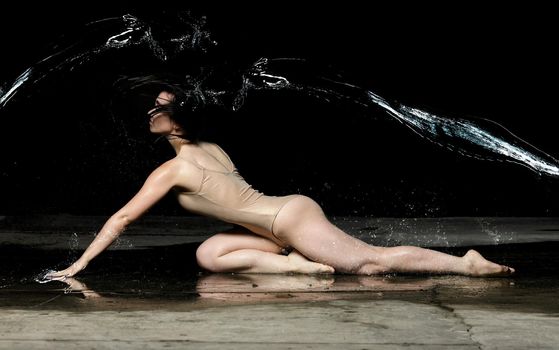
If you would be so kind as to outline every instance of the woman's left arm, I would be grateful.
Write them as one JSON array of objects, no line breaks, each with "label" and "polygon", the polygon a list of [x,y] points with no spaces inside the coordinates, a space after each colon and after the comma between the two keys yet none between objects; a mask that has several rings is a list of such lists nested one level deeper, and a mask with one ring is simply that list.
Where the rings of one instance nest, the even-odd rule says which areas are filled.
[{"label": "woman's left arm", "polygon": [[151,173],[138,193],[124,206],[109,218],[104,225],[95,238],[84,252],[80,258],[65,270],[50,273],[46,275],[46,279],[61,279],[73,276],[85,268],[90,261],[111,245],[116,238],[124,231],[127,226],[142,216],[145,212],[162,198],[171,188],[177,184],[178,175],[180,170],[177,163],[172,160],[170,160],[159,167]]}]

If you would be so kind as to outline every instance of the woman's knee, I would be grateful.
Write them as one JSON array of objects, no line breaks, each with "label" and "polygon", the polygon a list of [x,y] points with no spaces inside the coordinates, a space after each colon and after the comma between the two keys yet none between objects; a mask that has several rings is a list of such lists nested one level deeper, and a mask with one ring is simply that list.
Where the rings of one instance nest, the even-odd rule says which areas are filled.
[{"label": "woman's knee", "polygon": [[220,236],[225,236],[225,234],[216,234],[205,241],[199,246],[196,252],[196,257],[198,265],[203,268],[216,273],[217,267],[217,260],[223,253],[223,246],[220,242]]},{"label": "woman's knee", "polygon": [[376,247],[371,247],[374,252],[374,259],[370,263],[366,264],[363,268],[371,272],[367,274],[383,274],[395,272],[395,262],[401,258],[404,252],[400,249],[403,247],[378,247],[374,246]]},{"label": "woman's knee", "polygon": [[363,259],[356,270],[357,274],[372,275],[380,274],[384,274],[392,272],[392,270],[390,262],[391,248],[374,246],[369,246],[369,253]]}]

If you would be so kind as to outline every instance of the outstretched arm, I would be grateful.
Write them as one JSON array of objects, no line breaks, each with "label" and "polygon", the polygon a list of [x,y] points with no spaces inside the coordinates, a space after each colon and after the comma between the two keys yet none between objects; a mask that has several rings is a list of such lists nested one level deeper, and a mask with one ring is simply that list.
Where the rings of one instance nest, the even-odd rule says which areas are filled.
[{"label": "outstretched arm", "polygon": [[56,272],[50,273],[46,275],[46,279],[63,279],[67,277],[71,277],[75,275],[86,267],[90,261],[111,245],[114,241],[125,229],[130,224],[136,220],[163,197],[177,182],[179,169],[176,164],[172,160],[163,164],[151,173],[138,193],[123,207],[109,218],[95,238],[79,259],[66,269]]}]

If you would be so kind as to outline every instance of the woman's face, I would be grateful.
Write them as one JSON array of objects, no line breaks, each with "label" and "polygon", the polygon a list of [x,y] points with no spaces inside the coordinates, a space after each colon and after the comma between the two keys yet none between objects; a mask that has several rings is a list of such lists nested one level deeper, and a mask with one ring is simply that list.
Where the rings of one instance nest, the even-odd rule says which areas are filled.
[{"label": "woman's face", "polygon": [[166,91],[161,91],[155,101],[155,106],[156,108],[152,109],[148,112],[151,116],[149,121],[150,131],[157,134],[169,134],[177,132],[179,126],[173,121],[168,113],[164,111],[161,111],[154,114],[150,114],[158,107],[166,105],[170,103],[174,100],[175,96],[171,93]]}]

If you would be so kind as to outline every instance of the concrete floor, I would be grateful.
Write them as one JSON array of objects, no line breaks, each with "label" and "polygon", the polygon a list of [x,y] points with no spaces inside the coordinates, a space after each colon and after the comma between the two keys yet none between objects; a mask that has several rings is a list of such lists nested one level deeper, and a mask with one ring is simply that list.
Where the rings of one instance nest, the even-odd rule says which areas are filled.
[{"label": "concrete floor", "polygon": [[[458,276],[402,275],[356,276],[209,274],[199,270],[192,257],[199,242],[207,236],[208,229],[220,228],[218,223],[189,218],[184,221],[189,230],[169,229],[161,232],[161,227],[173,227],[174,218],[145,220],[128,238],[129,244],[117,245],[99,257],[78,278],[63,282],[37,283],[34,278],[43,270],[63,265],[72,260],[91,236],[98,219],[65,217],[58,222],[7,218],[0,225],[0,349],[70,348],[167,349],[171,348],[222,349],[236,348],[257,349],[400,349],[556,349],[559,342],[559,287],[557,250],[559,243],[554,241],[557,220],[495,220],[477,218],[478,222],[494,222],[492,233],[515,232],[508,244],[470,244],[492,238],[486,231],[473,232],[467,220],[445,221],[447,244],[440,244],[441,249],[458,255],[473,246],[485,255],[517,267],[518,275],[505,278],[470,278]],[[443,242],[440,237],[420,234],[420,228],[426,229],[434,223],[416,219],[417,226],[398,234],[399,240],[405,243],[405,237]],[[377,232],[387,231],[402,220],[377,221]],[[549,235],[547,242],[535,242],[537,234]],[[345,220],[366,228],[367,221]],[[157,234],[143,234],[158,229]]]}]

